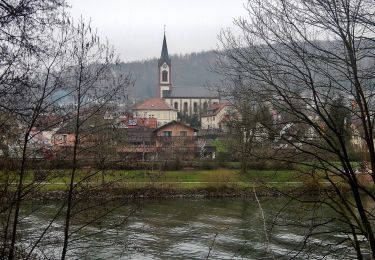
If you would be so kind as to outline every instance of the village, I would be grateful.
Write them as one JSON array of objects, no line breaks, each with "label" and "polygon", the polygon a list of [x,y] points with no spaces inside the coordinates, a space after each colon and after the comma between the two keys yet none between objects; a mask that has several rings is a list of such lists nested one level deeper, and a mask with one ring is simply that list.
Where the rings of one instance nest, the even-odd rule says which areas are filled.
[{"label": "village", "polygon": [[375,106],[374,97],[375,75],[375,4],[371,0],[313,1],[283,0],[218,0],[214,1],[182,0],[101,1],[97,0],[0,0],[0,259],[331,259],[375,259]]},{"label": "village", "polygon": [[[84,126],[79,130],[84,133],[80,143],[87,151],[80,154],[80,158],[93,163],[104,158],[110,163],[121,161],[125,162],[186,161],[197,159],[214,161],[217,157],[217,143],[227,144],[240,135],[240,146],[269,147],[286,150],[295,149],[302,145],[302,140],[312,140],[317,138],[315,130],[311,127],[289,123],[283,123],[282,113],[269,106],[264,106],[266,119],[261,120],[254,118],[245,120],[238,109],[238,104],[219,98],[220,94],[202,86],[181,87],[172,85],[172,62],[168,52],[167,41],[164,33],[161,55],[155,67],[158,71],[159,76],[155,85],[156,97],[128,105],[124,111],[124,104],[117,103],[105,106],[98,110],[95,104],[87,107],[85,113],[90,114]],[[75,122],[66,115],[60,115],[56,113],[46,113],[39,117],[29,134],[29,159],[48,160],[66,160],[70,158],[74,147],[76,131]],[[360,152],[364,144],[359,131],[361,122],[353,115],[344,112],[338,120],[344,120],[343,126],[355,151]],[[4,140],[0,153],[15,158],[22,157],[22,139],[13,136],[13,139]],[[349,100],[340,100],[343,109],[347,105],[354,109],[356,104]],[[284,127],[271,129],[266,127],[267,119],[273,127],[279,123]],[[22,124],[17,125],[17,121],[9,128],[22,129]],[[316,120],[314,113],[310,113],[311,120]],[[232,160],[240,160],[239,156],[234,155]],[[100,152],[94,147],[100,144]]]},{"label": "village", "polygon": [[[171,61],[168,52],[165,34],[159,63],[154,65],[159,69],[159,84],[155,84],[155,90],[157,97],[129,105],[125,111],[117,105],[107,106],[91,116],[82,131],[92,131],[81,140],[82,145],[91,146],[100,139],[106,138],[106,151],[111,157],[110,161],[122,160],[135,161],[146,161],[169,160],[179,158],[185,160],[197,158],[215,158],[215,148],[212,143],[217,138],[223,138],[228,120],[238,115],[233,107],[226,101],[220,100],[217,93],[213,93],[202,87],[194,87],[186,88],[172,85]],[[50,160],[66,158],[73,148],[75,141],[75,122],[65,115],[51,114],[41,115],[30,133],[30,154],[29,158]],[[9,146],[1,150],[2,154],[9,153],[15,158],[20,155],[18,139],[12,143],[8,140],[4,140]],[[180,118],[194,119],[200,124],[193,126]],[[85,109],[87,114],[96,109],[95,105]],[[92,159],[93,155],[86,154],[85,156]],[[14,128],[22,128],[21,124]]]}]

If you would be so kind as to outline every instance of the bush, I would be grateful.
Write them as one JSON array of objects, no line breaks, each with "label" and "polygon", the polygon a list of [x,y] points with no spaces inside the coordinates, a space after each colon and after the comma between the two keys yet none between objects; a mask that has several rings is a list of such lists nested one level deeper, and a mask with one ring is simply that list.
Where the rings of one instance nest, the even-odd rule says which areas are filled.
[{"label": "bush", "polygon": [[203,178],[202,182],[207,182],[206,186],[208,187],[215,188],[225,188],[232,187],[233,185],[231,182],[237,181],[236,180],[233,175],[233,174],[230,173],[222,170],[218,170],[214,172],[212,172]]}]

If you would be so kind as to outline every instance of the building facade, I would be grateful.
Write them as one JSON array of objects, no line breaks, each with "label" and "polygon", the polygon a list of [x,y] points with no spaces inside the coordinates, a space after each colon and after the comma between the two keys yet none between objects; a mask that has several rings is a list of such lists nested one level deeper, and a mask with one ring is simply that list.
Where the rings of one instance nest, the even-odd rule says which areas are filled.
[{"label": "building facade", "polygon": [[155,118],[157,121],[157,125],[160,126],[170,122],[174,120],[177,120],[177,110],[175,109],[167,103],[164,99],[158,98],[153,98],[144,101],[135,105],[132,110],[133,110],[134,116],[136,118]]},{"label": "building facade", "polygon": [[172,86],[172,63],[168,53],[166,37],[164,34],[161,56],[158,62],[158,93],[159,97],[165,100],[172,108],[185,115],[192,116],[196,115],[197,116],[204,114],[211,105],[219,103],[219,99],[218,94],[204,87],[198,86]]},{"label": "building facade", "polygon": [[207,110],[206,114],[202,115],[201,117],[201,121],[202,129],[209,129],[226,130],[223,128],[226,128],[227,121],[231,119],[236,113],[235,109],[227,102],[221,102],[223,103],[214,104],[210,106]]}]

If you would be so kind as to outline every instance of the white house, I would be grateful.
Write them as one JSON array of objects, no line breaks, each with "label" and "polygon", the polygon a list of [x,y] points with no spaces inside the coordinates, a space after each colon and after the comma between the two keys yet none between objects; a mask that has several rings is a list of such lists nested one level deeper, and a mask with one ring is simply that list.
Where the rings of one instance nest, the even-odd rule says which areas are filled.
[{"label": "white house", "polygon": [[142,102],[135,105],[132,110],[133,110],[134,116],[136,118],[156,118],[158,126],[160,126],[170,122],[174,120],[177,120],[177,110],[175,109],[167,103],[164,99],[158,98],[151,98],[153,99],[148,99]]},{"label": "white house", "polygon": [[213,104],[207,109],[207,113],[201,116],[201,123],[202,129],[217,129],[222,130],[225,126],[225,122],[227,122],[234,113],[234,108],[230,106],[228,102],[223,102],[221,103],[217,103]]}]

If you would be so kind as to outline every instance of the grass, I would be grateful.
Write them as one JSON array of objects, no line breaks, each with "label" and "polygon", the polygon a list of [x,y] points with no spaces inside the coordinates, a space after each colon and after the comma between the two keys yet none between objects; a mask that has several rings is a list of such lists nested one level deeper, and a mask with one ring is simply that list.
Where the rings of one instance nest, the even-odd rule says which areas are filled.
[{"label": "grass", "polygon": [[[232,169],[202,170],[196,170],[168,171],[164,172],[141,170],[124,171],[118,170],[113,170],[102,172],[95,170],[88,169],[84,170],[78,170],[74,182],[78,182],[86,178],[89,185],[98,185],[102,183],[112,183],[126,187],[133,187],[138,188],[152,185],[161,187],[173,184],[174,187],[185,188],[197,188],[227,185],[236,185],[239,187],[252,187],[253,183],[268,182],[283,182],[296,181],[299,173],[292,171],[250,171],[246,174],[242,173],[238,170]],[[66,189],[70,178],[70,170],[55,170],[47,173],[48,177],[43,185],[43,189],[48,190],[62,190]],[[31,170],[25,174],[25,183],[31,183],[35,177],[35,172]],[[0,172],[0,181],[4,182],[5,172]],[[17,178],[15,173],[6,173],[11,174]],[[92,175],[89,179],[86,177]],[[16,179],[12,182],[15,183]]]},{"label": "grass", "polygon": [[[288,189],[295,187],[312,187],[312,181],[310,177],[295,171],[285,171],[251,170],[246,173],[242,173],[238,170],[234,169],[198,170],[192,170],[170,171],[163,172],[144,170],[133,170],[129,171],[121,170],[110,170],[103,172],[92,169],[81,169],[76,172],[75,183],[85,179],[85,185],[96,186],[103,184],[109,184],[110,187],[116,187],[130,189],[139,189],[151,187],[157,189],[164,189],[187,190],[196,189],[225,188],[246,189],[254,187]],[[71,172],[68,170],[55,170],[47,173],[48,177],[43,184],[41,190],[50,191],[58,191],[67,190]],[[25,184],[30,183],[34,180],[36,172],[29,170],[25,176]],[[0,182],[4,183],[6,172],[0,170]],[[16,183],[17,174],[10,172],[6,173],[14,176],[16,176],[12,183]],[[318,174],[318,180],[324,181]]]}]

